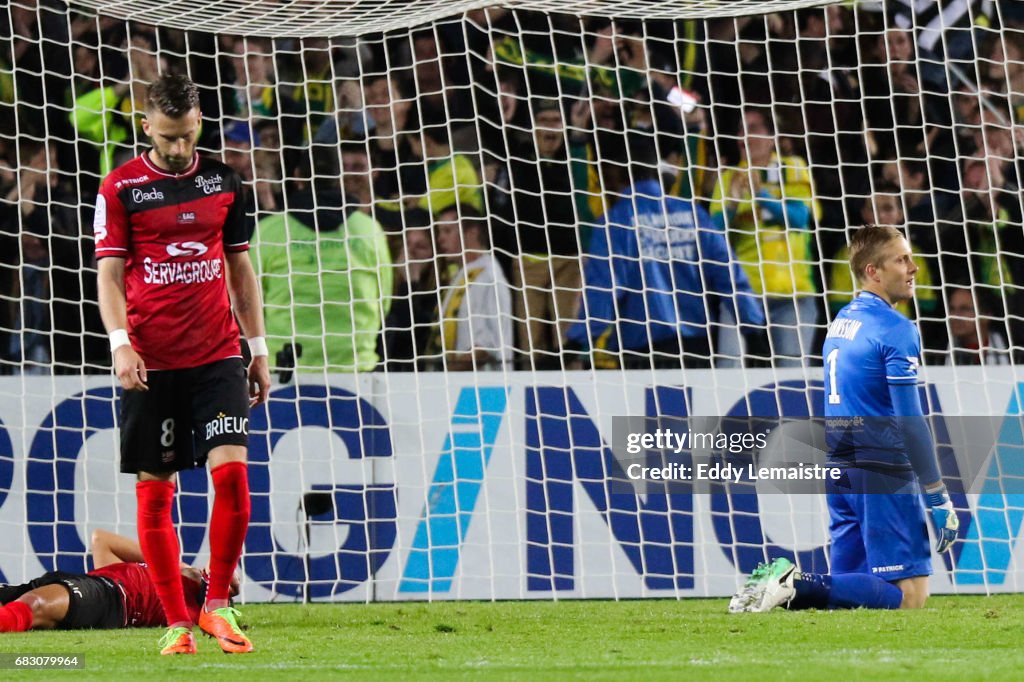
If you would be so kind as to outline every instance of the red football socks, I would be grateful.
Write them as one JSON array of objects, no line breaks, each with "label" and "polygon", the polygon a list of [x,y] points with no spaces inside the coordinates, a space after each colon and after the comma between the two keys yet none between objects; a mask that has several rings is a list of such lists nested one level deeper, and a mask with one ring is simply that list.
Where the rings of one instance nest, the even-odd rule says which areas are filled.
[{"label": "red football socks", "polygon": [[170,481],[149,480],[137,482],[136,487],[137,505],[137,521],[140,546],[156,591],[163,608],[169,626],[189,626],[193,624],[187,609],[180,576],[180,547],[173,524],[171,511],[176,485]]},{"label": "red football socks", "polygon": [[250,516],[250,501],[246,463],[234,461],[220,465],[210,471],[215,491],[215,499],[210,524],[210,580],[206,603],[210,610],[228,605],[230,581],[241,555]]},{"label": "red football socks", "polygon": [[0,608],[0,632],[22,632],[30,630],[33,622],[32,608],[27,604],[20,601],[14,601]]}]

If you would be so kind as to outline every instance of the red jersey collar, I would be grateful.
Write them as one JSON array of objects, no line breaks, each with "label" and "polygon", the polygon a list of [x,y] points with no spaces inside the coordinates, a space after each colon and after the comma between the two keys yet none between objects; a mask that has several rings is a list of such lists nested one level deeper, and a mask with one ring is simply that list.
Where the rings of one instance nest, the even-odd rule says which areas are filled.
[{"label": "red jersey collar", "polygon": [[172,173],[160,168],[153,163],[149,156],[149,149],[140,156],[147,168],[153,172],[166,177],[182,177],[187,176],[195,172],[199,164],[199,153],[195,152],[191,163],[182,173]]}]

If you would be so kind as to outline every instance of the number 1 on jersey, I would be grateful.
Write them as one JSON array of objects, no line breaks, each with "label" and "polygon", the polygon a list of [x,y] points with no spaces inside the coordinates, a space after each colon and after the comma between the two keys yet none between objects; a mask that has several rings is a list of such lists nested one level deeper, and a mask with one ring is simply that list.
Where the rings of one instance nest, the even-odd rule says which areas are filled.
[{"label": "number 1 on jersey", "polygon": [[836,378],[837,374],[837,368],[839,349],[835,348],[827,354],[826,360],[828,367],[829,388],[828,401],[830,405],[840,404],[841,400],[838,390]]}]

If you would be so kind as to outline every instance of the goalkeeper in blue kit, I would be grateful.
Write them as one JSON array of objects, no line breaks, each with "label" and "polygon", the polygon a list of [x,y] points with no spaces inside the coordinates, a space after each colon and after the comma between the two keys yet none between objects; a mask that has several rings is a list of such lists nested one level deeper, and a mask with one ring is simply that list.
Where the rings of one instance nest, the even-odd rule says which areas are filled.
[{"label": "goalkeeper in blue kit", "polygon": [[917,384],[921,346],[919,332],[908,319],[894,309],[896,303],[913,298],[916,267],[907,239],[896,228],[868,225],[856,231],[850,245],[850,264],[862,293],[840,311],[830,326],[823,346],[826,439],[830,466],[842,469],[839,480],[825,479],[830,520],[830,575],[803,573],[784,557],[758,567],[730,602],[729,612],[764,612],[785,604],[790,608],[921,608],[928,597],[928,577],[932,572],[925,503],[928,507],[936,528],[936,553],[945,553],[956,539],[959,523],[939,471],[930,432],[922,409]]}]

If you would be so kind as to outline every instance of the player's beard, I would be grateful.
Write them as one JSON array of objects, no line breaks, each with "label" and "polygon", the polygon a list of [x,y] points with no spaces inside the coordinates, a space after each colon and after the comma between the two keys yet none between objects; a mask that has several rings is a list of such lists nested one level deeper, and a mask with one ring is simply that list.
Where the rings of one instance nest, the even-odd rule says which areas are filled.
[{"label": "player's beard", "polygon": [[194,155],[194,151],[186,156],[180,156],[176,155],[172,156],[165,153],[156,148],[156,153],[160,158],[166,168],[173,173],[177,174],[182,172],[188,168],[192,161]]},{"label": "player's beard", "polygon": [[192,160],[192,156],[186,157],[170,156],[162,155],[164,162],[171,171],[175,173],[180,173],[188,168]]}]

